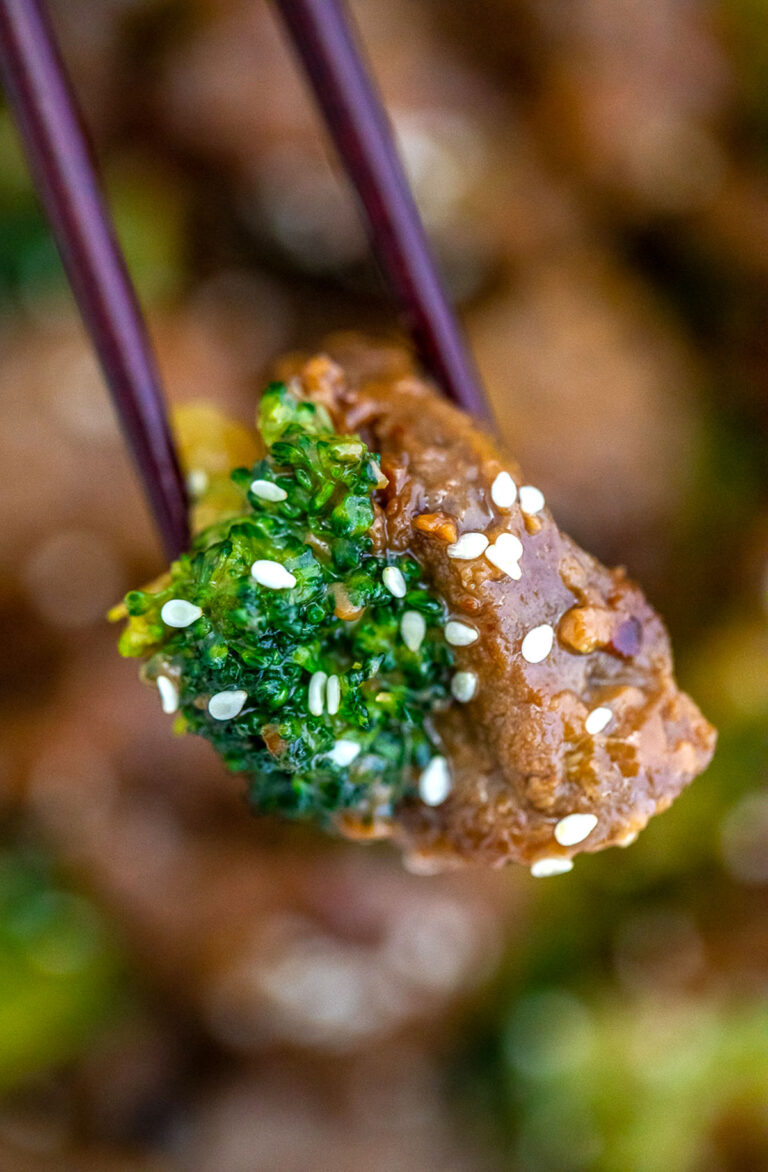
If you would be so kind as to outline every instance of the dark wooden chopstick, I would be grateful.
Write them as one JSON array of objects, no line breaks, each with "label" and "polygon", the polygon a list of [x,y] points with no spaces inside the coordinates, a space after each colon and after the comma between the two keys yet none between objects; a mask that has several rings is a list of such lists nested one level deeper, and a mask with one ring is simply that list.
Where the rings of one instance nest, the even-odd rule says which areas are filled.
[{"label": "dark wooden chopstick", "polygon": [[97,352],[148,499],[169,556],[177,556],[189,543],[186,495],[173,444],[159,378],[146,329],[99,184],[73,94],[46,14],[40,0],[0,0],[0,71],[7,96],[16,117],[35,180],[84,321]]},{"label": "dark wooden chopstick", "polygon": [[275,0],[275,5],[309,79],[329,131],[362,205],[374,253],[395,295],[406,324],[424,366],[449,398],[480,420],[491,420],[491,411],[457,320],[444,292],[419,215],[393,139],[387,116],[355,39],[350,18],[341,0]]}]

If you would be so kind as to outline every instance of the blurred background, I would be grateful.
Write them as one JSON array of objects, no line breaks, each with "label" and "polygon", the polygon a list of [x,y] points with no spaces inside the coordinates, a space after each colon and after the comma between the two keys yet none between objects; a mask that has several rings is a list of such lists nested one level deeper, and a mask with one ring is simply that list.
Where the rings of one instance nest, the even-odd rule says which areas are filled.
[{"label": "blurred background", "polygon": [[[416,195],[511,448],[566,530],[605,561],[627,565],[669,621],[682,680],[721,732],[713,767],[629,849],[579,858],[572,876],[537,881],[522,870],[411,877],[390,849],[354,847],[246,815],[237,778],[226,776],[203,741],[174,739],[156,697],[117,656],[104,612],[127,590],[157,575],[162,557],[4,108],[0,116],[0,1172],[641,1172],[757,1172],[768,1167],[768,684],[765,604],[768,581],[768,3],[755,0],[354,0],[352,5],[394,122]],[[263,0],[54,0],[52,12],[97,149],[120,233],[188,445],[209,470],[240,442],[210,409],[249,425],[265,370],[286,348],[315,346],[328,330],[355,328],[391,336],[396,323],[293,63]]]}]

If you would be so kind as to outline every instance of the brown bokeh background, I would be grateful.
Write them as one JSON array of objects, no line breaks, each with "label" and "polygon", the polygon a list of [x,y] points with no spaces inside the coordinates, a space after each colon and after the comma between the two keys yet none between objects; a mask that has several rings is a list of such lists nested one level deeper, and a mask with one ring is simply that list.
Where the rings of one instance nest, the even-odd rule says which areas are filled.
[{"label": "brown bokeh background", "polygon": [[[607,562],[627,565],[669,620],[682,681],[721,730],[719,752],[709,772],[628,850],[580,858],[572,876],[537,881],[519,869],[426,878],[407,874],[389,849],[348,846],[246,814],[240,788],[201,741],[174,738],[155,696],[117,656],[104,613],[123,593],[161,570],[160,550],[29,181],[9,114],[0,108],[0,1141],[0,1172],[583,1172],[757,1172],[768,1167],[768,671],[766,664],[768,357],[768,6],[760,0],[352,0],[426,223],[511,449],[571,535]],[[250,425],[266,369],[285,350],[315,346],[330,329],[396,335],[394,314],[300,78],[264,0],[52,0],[51,9],[99,157],[123,245],[151,327],[169,397],[203,459],[220,459],[220,436],[201,402]]]}]

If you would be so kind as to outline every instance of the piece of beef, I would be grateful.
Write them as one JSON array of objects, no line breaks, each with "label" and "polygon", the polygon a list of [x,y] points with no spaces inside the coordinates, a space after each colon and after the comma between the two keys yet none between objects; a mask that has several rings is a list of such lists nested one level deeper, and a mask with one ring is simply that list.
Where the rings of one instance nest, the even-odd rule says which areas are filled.
[{"label": "piece of beef", "polygon": [[[414,798],[401,803],[388,830],[417,869],[436,870],[474,860],[497,866],[515,859],[542,875],[566,871],[575,852],[628,844],[653,814],[665,809],[711,758],[716,733],[674,681],[669,639],[661,620],[621,569],[607,570],[561,532],[545,507],[533,512],[539,501],[518,489],[526,483],[519,469],[464,414],[442,399],[391,350],[375,351],[343,337],[328,353],[307,361],[287,360],[281,373],[298,377],[305,394],[328,407],[340,432],[358,433],[378,452],[390,485],[382,491],[377,540],[391,550],[412,552],[448,605],[452,619],[471,629],[475,641],[456,647],[457,668],[476,677],[475,696],[435,718],[453,778],[449,797],[434,807]],[[498,568],[484,552],[468,561],[452,555],[456,539],[467,533],[484,534],[505,568]],[[500,472],[509,472],[519,492],[506,509],[493,502],[492,485]],[[522,554],[514,542],[498,542],[505,533],[519,539]]]}]

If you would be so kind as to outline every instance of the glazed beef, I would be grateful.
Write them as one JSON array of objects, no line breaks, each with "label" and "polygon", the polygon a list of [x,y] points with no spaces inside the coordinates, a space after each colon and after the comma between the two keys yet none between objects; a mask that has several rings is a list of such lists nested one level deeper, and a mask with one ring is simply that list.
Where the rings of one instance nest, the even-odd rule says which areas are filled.
[{"label": "glazed beef", "polygon": [[329,408],[338,431],[359,434],[381,455],[381,466],[390,483],[381,493],[375,536],[381,547],[413,553],[449,606],[452,623],[445,630],[456,651],[459,701],[435,719],[452,773],[450,794],[436,806],[414,798],[401,804],[385,830],[402,846],[412,867],[429,872],[473,860],[497,866],[512,859],[529,865],[538,876],[568,870],[573,853],[630,843],[652,815],[664,809],[709,762],[716,732],[675,682],[669,640],[662,621],[621,568],[609,571],[560,531],[538,493],[527,486],[520,470],[464,414],[438,397],[396,351],[372,351],[344,338],[324,356],[286,362],[280,373],[299,378],[304,393]]}]

